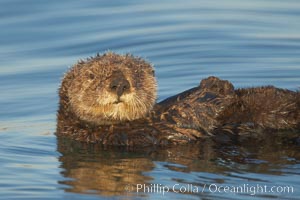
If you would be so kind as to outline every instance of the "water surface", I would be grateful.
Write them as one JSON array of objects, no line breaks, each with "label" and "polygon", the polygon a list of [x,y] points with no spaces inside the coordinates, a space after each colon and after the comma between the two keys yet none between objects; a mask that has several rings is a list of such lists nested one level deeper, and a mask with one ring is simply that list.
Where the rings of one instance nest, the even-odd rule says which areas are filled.
[{"label": "water surface", "polygon": [[[132,0],[116,1],[98,1],[68,0],[64,1],[12,0],[1,0],[0,5],[0,165],[0,198],[7,199],[165,199],[245,199],[262,198],[297,199],[300,195],[300,164],[299,145],[276,139],[264,142],[252,141],[223,146],[208,140],[202,144],[163,149],[145,149],[141,151],[133,151],[129,149],[102,149],[96,145],[87,145],[69,141],[57,140],[54,134],[56,126],[56,113],[58,102],[57,92],[63,73],[78,60],[90,56],[110,50],[120,53],[129,53],[146,58],[154,64],[159,86],[159,101],[198,84],[202,78],[213,75],[230,80],[237,87],[245,87],[269,84],[294,90],[300,87],[300,2],[296,0],[261,0],[245,1],[241,0],[183,1],[137,1]],[[263,192],[254,194],[249,190],[243,193],[223,192],[212,192],[214,184],[221,186],[258,186],[275,187],[293,186],[293,192]],[[171,188],[175,185],[175,192],[136,192],[137,184],[165,186]],[[180,187],[188,187],[199,188],[199,192],[189,191],[177,193]]]}]

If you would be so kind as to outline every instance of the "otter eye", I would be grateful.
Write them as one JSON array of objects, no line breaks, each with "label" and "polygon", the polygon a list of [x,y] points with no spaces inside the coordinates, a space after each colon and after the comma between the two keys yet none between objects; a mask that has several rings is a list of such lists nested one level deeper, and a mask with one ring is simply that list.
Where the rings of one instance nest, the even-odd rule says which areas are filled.
[{"label": "otter eye", "polygon": [[91,73],[89,75],[89,79],[91,79],[91,80],[95,78],[95,75]]}]

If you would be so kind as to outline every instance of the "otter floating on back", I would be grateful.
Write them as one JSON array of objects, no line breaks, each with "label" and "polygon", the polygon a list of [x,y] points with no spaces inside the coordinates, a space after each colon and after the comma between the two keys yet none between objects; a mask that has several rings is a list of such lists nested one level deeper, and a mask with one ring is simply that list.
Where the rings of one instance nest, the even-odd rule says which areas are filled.
[{"label": "otter floating on back", "polygon": [[109,52],[105,54],[96,56],[77,63],[65,74],[59,91],[60,103],[57,118],[57,135],[69,137],[73,139],[86,142],[99,143],[107,145],[124,145],[135,146],[175,144],[196,141],[200,138],[207,136],[217,137],[225,133],[232,135],[252,135],[269,130],[300,129],[300,93],[269,86],[235,90],[231,83],[215,77],[209,77],[201,81],[200,85],[196,87],[169,98],[156,104],[156,83],[153,67],[143,59],[129,55],[120,55]]}]

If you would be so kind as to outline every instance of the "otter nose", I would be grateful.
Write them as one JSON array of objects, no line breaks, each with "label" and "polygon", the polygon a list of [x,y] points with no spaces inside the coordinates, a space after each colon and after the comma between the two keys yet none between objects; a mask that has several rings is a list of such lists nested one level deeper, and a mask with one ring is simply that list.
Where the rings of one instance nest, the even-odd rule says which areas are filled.
[{"label": "otter nose", "polygon": [[118,96],[119,97],[125,92],[129,90],[130,89],[130,85],[128,81],[125,77],[123,73],[119,71],[112,73],[112,79],[110,85],[110,89],[111,91],[116,93]]}]

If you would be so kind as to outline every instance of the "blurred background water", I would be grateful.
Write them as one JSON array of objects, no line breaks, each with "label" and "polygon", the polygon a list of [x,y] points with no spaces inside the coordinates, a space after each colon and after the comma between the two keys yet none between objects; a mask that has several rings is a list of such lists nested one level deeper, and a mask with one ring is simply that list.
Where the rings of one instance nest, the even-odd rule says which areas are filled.
[{"label": "blurred background water", "polygon": [[[81,0],[49,1],[27,0],[0,0],[0,199],[138,199],[142,198],[157,199],[241,199],[264,198],[297,199],[300,195],[300,163],[299,146],[275,141],[264,144],[236,144],[229,147],[216,146],[209,144],[198,146],[138,152],[133,152],[122,149],[101,150],[92,145],[74,144],[68,141],[57,141],[54,135],[56,124],[56,112],[58,104],[57,92],[63,73],[78,60],[90,56],[110,50],[120,53],[129,53],[146,58],[154,64],[159,86],[159,101],[169,96],[197,85],[202,78],[212,75],[230,80],[237,87],[245,87],[270,84],[294,90],[300,87],[300,2],[296,0],[254,0],[250,1],[236,0],[213,0],[209,1],[199,0],[172,1],[120,0],[111,1]],[[293,186],[293,192],[251,194],[213,193],[206,188],[204,192],[179,194],[170,192],[163,195],[155,192],[139,194],[131,192],[133,186],[138,183],[171,186],[175,184],[193,184],[201,189],[206,184],[219,184],[236,186],[242,184],[276,186]]]}]

